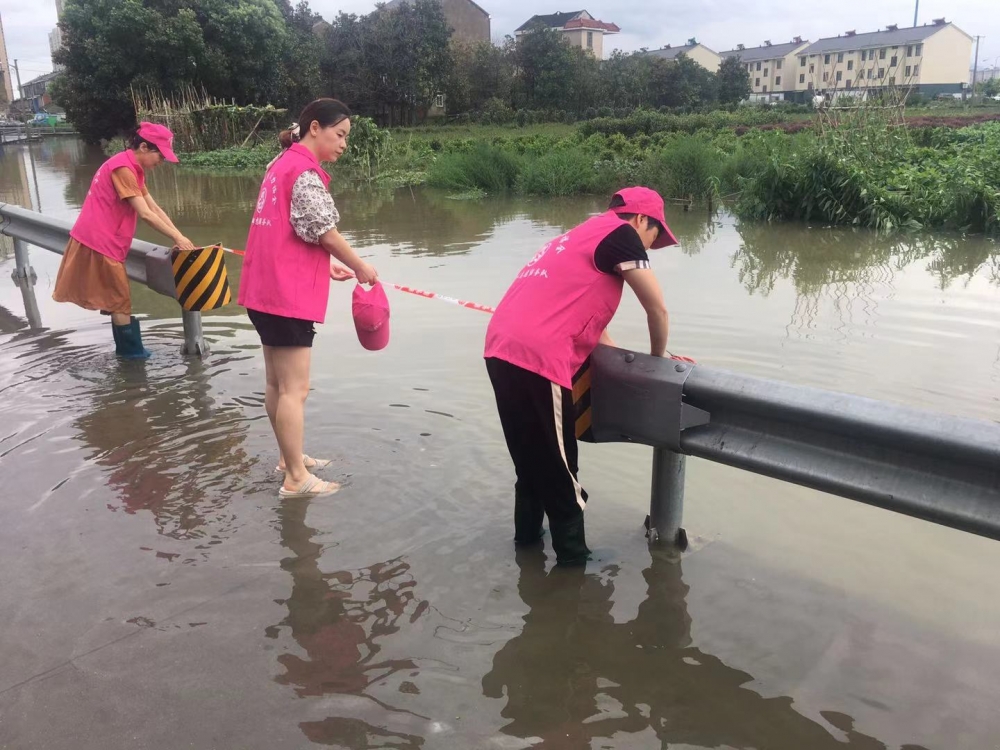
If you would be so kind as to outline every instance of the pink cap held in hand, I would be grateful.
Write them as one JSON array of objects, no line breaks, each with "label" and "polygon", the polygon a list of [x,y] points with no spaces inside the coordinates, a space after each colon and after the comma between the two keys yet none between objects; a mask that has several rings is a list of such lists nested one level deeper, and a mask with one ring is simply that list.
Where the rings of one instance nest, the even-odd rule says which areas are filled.
[{"label": "pink cap held in hand", "polygon": [[390,333],[390,310],[388,300],[383,287],[381,283],[377,283],[367,290],[360,284],[356,286],[353,293],[352,310],[355,326],[359,341],[364,348],[371,351],[377,351],[385,348],[388,344]]},{"label": "pink cap held in hand", "polygon": [[149,143],[155,146],[163,156],[165,160],[174,163],[179,161],[172,148],[173,140],[174,136],[171,130],[164,126],[148,122],[142,122],[138,130],[138,136]]}]

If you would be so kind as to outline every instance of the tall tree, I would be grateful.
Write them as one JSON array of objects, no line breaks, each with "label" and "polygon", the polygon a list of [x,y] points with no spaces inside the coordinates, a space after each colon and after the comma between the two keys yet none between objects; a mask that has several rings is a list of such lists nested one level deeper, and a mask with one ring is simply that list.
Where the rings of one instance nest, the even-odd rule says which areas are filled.
[{"label": "tall tree", "polygon": [[601,65],[601,75],[606,99],[609,106],[617,108],[635,108],[650,104],[652,99],[650,89],[654,69],[657,63],[657,59],[641,52],[628,54],[621,51],[616,51]]},{"label": "tall tree", "polygon": [[682,53],[673,62],[662,61],[654,69],[651,85],[651,93],[657,106],[679,107],[690,108],[710,105],[717,100],[717,80],[713,74],[686,55]]},{"label": "tall tree", "polygon": [[284,107],[305,96],[318,80],[317,67],[309,60],[320,51],[307,41],[304,30],[312,16],[304,2],[286,17],[274,0],[76,0],[67,4],[61,24],[65,43],[55,59],[66,67],[54,94],[85,137],[92,141],[112,136],[135,125],[130,89],[152,89],[169,96],[188,87],[203,89],[213,97],[232,99],[241,104],[273,104]]},{"label": "tall tree", "polygon": [[324,69],[333,90],[346,92],[341,95],[358,111],[372,116],[385,125],[413,124],[420,112],[428,109],[436,95],[446,89],[453,56],[449,44],[451,33],[438,0],[415,0],[414,4],[404,3],[392,8],[381,7],[367,16],[338,15],[328,33]]},{"label": "tall tree", "polygon": [[744,63],[738,57],[729,57],[722,61],[716,76],[718,81],[718,101],[723,104],[736,104],[749,98],[752,91],[749,74]]},{"label": "tall tree", "polygon": [[517,43],[515,57],[518,75],[517,104],[530,109],[565,109],[576,104],[577,69],[579,61],[574,49],[564,42],[561,32],[545,28],[539,28],[521,36]]}]

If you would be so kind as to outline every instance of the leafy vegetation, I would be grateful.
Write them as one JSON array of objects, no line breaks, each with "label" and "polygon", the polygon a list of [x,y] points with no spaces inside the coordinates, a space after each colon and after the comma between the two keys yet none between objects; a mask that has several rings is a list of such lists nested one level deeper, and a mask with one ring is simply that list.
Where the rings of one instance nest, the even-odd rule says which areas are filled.
[{"label": "leafy vegetation", "polygon": [[[841,116],[836,122],[825,116],[802,122],[801,133],[774,128],[786,114],[765,109],[680,116],[641,111],[627,118],[589,122],[575,128],[540,126],[528,129],[454,127],[391,132],[377,127],[371,119],[355,118],[349,150],[338,176],[386,185],[429,184],[465,198],[505,194],[542,195],[607,194],[627,184],[645,184],[658,190],[666,199],[729,200],[741,218],[757,220],[790,219],[874,228],[880,230],[950,227],[975,232],[1000,233],[1000,124],[997,120],[956,127],[970,121],[938,119],[939,127],[908,128],[888,121],[874,109]],[[183,155],[185,166],[262,170],[275,155],[278,147],[274,141],[259,146]]]}]

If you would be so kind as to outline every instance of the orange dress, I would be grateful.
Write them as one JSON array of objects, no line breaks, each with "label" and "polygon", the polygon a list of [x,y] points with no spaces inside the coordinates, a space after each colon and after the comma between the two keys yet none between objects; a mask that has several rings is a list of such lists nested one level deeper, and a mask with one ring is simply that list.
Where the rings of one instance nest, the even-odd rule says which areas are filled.
[{"label": "orange dress", "polygon": [[[106,314],[131,314],[131,298],[129,282],[124,264],[99,253],[71,238],[64,253],[57,276],[52,298],[58,302],[71,302],[85,309],[99,311]],[[148,195],[148,190],[139,187],[134,173],[124,167],[112,171],[112,180],[120,200]]]}]

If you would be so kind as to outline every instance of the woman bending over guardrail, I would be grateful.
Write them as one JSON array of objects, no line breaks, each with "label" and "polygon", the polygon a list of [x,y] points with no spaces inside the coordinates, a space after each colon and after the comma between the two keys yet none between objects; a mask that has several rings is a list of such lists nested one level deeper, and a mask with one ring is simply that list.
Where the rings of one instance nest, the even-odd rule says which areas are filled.
[{"label": "woman bending over guardrail", "polygon": [[173,133],[163,126],[143,121],[127,149],[106,161],[95,174],[80,214],[73,228],[58,272],[53,298],[58,302],[71,302],[89,310],[97,310],[110,315],[117,354],[125,358],[147,358],[151,353],[143,347],[138,320],[133,316],[129,283],[125,267],[125,260],[133,241],[139,218],[165,236],[181,250],[191,250],[195,247],[176,227],[154,200],[145,186],[146,171],[157,167],[164,161],[179,162],[172,149]]},{"label": "woman bending over guardrail", "polygon": [[[256,203],[247,242],[238,302],[245,307],[262,343],[266,375],[265,407],[279,446],[278,473],[284,473],[284,483],[278,494],[285,499],[331,495],[340,489],[337,483],[320,481],[309,469],[321,469],[330,462],[304,456],[304,405],[308,395],[314,324],[325,321],[331,279],[342,281],[356,278],[360,283],[372,285],[379,279],[374,267],[361,260],[336,228],[340,218],[328,189],[330,178],[320,163],[337,161],[347,149],[351,112],[343,103],[333,99],[318,99],[305,107],[297,124],[280,134],[283,151],[268,167]],[[345,264],[347,268],[332,262],[331,256]]]},{"label": "woman bending over guardrail", "polygon": [[547,244],[519,273],[495,312],[487,331],[485,357],[506,441],[516,469],[514,520],[516,545],[531,545],[541,541],[543,517],[547,516],[558,565],[584,564],[589,558],[583,523],[587,494],[578,482],[577,448],[571,380],[599,343],[612,344],[606,329],[619,306],[625,283],[633,290],[647,313],[652,356],[665,356],[669,322],[662,292],[650,265],[647,250],[678,244],[665,220],[663,199],[649,188],[635,187],[621,190],[612,199],[608,211],[585,222]]}]

